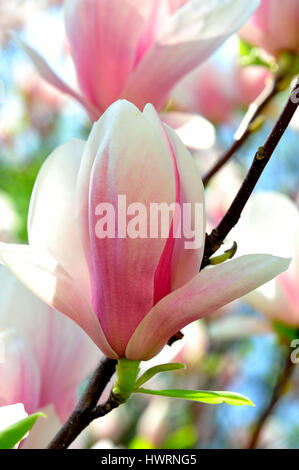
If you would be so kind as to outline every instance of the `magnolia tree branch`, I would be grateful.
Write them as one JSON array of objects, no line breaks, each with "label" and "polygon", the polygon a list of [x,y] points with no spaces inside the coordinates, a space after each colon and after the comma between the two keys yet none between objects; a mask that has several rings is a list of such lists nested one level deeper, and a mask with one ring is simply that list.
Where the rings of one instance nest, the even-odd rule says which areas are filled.
[{"label": "magnolia tree branch", "polygon": [[[298,105],[299,100],[296,95],[297,91],[295,86],[290,97],[271,133],[263,146],[258,149],[251,167],[239,191],[232,204],[216,229],[214,229],[210,235],[206,237],[206,242],[203,261],[201,268],[202,270],[209,262],[209,258],[221,245],[229,232],[237,222],[246,203],[280,139],[287,127]],[[120,405],[112,394],[104,405],[96,405],[115,371],[117,361],[107,358],[103,358],[95,372],[91,378],[75,409],[68,419],[48,446],[49,449],[66,449],[81,432],[94,419],[103,416],[108,413],[114,408]],[[182,337],[182,333],[179,333],[169,340],[173,342]]]},{"label": "magnolia tree branch", "polygon": [[210,180],[245,142],[254,129],[254,121],[258,119],[266,106],[271,100],[280,90],[280,83],[282,79],[281,75],[277,75],[267,82],[265,88],[256,99],[249,107],[234,136],[234,141],[230,148],[225,152],[203,178],[203,183],[205,187],[208,184]]},{"label": "magnolia tree branch", "polygon": [[252,435],[247,448],[252,449],[256,448],[262,432],[267,421],[276,406],[288,384],[295,367],[295,363],[291,362],[288,353],[287,355],[282,370],[278,378],[277,382],[273,390],[272,395],[268,404],[264,410],[255,426],[254,431]]},{"label": "magnolia tree branch", "polygon": [[228,234],[237,223],[246,204],[281,138],[288,126],[298,106],[299,100],[299,79],[292,90],[288,100],[278,119],[271,132],[265,141],[263,146],[259,147],[255,155],[251,166],[237,194],[228,210],[216,228],[212,230],[211,234],[206,236],[204,254],[201,269],[208,265],[210,257],[219,249]]}]

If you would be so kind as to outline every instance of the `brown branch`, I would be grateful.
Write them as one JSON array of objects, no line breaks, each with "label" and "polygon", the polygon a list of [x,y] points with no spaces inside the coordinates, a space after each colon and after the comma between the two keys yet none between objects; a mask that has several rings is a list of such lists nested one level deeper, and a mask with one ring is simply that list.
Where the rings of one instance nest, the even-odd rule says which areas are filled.
[{"label": "brown branch", "polygon": [[267,421],[277,404],[287,386],[291,376],[294,369],[295,364],[291,362],[290,358],[288,353],[283,367],[281,373],[278,378],[276,385],[274,388],[270,401],[261,415],[256,425],[253,433],[250,440],[247,448],[252,449],[256,448],[262,431]]},{"label": "brown branch", "polygon": [[208,184],[210,180],[222,167],[242,145],[248,138],[252,131],[251,125],[256,118],[261,115],[262,112],[271,99],[278,93],[280,88],[279,85],[282,77],[277,75],[268,81],[263,91],[249,107],[245,115],[234,136],[234,142],[231,146],[220,158],[215,164],[207,173],[203,178],[203,183],[205,187]]},{"label": "brown branch", "polygon": [[[73,441],[92,420],[107,413],[112,409],[113,405],[109,408],[110,397],[106,404],[102,406],[102,414],[99,414],[99,408],[97,407],[97,403],[115,371],[117,361],[104,357],[95,371],[90,380],[75,409],[62,427],[50,443],[47,449],[66,449]],[[104,413],[105,407],[106,405],[106,413]]]},{"label": "brown branch", "polygon": [[298,89],[298,84],[296,84],[292,91],[288,100],[277,121],[262,147],[259,147],[254,157],[252,164],[242,185],[228,210],[216,228],[212,230],[211,234],[206,236],[204,255],[201,267],[202,269],[209,264],[209,259],[219,248],[228,234],[238,221],[245,206],[250,196],[272,155],[281,138],[288,126],[298,106],[298,99],[293,99]]}]

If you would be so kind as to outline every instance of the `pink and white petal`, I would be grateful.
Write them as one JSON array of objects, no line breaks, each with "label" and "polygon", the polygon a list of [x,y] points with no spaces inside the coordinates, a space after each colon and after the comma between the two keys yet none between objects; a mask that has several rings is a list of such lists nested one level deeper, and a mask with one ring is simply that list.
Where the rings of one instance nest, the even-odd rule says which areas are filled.
[{"label": "pink and white petal", "polygon": [[102,355],[100,351],[82,329],[68,318],[56,311],[45,311],[41,318],[45,320],[45,324],[43,330],[44,348],[40,347],[39,355],[44,364],[41,370],[42,382],[40,401],[40,406],[47,406],[50,402],[54,404],[56,412],[62,423],[65,422],[68,417],[75,406],[78,398],[78,390],[83,381],[92,373],[96,366]]},{"label": "pink and white petal", "polygon": [[138,45],[135,58],[134,69],[138,63],[146,53],[155,41],[159,33],[167,21],[170,16],[173,12],[173,8],[167,1],[161,0],[156,0],[153,2],[151,2],[150,9],[147,14],[147,18],[144,25],[143,29],[139,38]]},{"label": "pink and white petal", "polygon": [[177,165],[180,178],[180,202],[183,213],[185,203],[191,204],[191,224],[190,229],[195,233],[198,240],[193,239],[194,247],[190,249],[186,248],[186,244],[191,242],[191,238],[187,238],[184,233],[185,226],[183,226],[181,237],[176,239],[172,261],[172,291],[184,285],[198,273],[203,255],[206,219],[205,217],[204,194],[204,188],[199,171],[194,159],[184,145],[175,132],[169,127],[165,125],[166,132],[176,157]]},{"label": "pink and white petal", "polygon": [[76,215],[78,222],[80,235],[82,242],[85,255],[89,265],[90,265],[90,251],[89,228],[89,192],[91,172],[94,161],[98,152],[103,144],[103,142],[107,140],[108,130],[111,122],[113,122],[116,118],[118,110],[119,102],[117,102],[108,108],[98,121],[93,124],[91,131],[85,145],[85,148],[82,156],[80,168],[78,173],[76,193]]},{"label": "pink and white petal", "polygon": [[[96,208],[101,202],[110,203],[117,209],[118,195],[125,195],[127,207],[132,203],[141,203],[149,211],[150,203],[173,203],[176,199],[176,180],[173,156],[167,140],[163,134],[163,127],[157,115],[154,120],[143,114],[132,104],[122,100],[112,105],[109,111],[110,119],[106,122],[103,115],[103,124],[106,128],[100,143],[91,174],[89,212],[90,246],[93,286],[93,306],[99,317],[104,331],[113,348],[118,348],[116,352],[124,354],[124,347],[137,325],[153,304],[155,273],[167,240],[163,238],[134,238],[130,236],[113,238],[98,238],[95,229],[97,223]],[[116,230],[126,230],[126,227],[119,218],[116,209]]]},{"label": "pink and white petal", "polygon": [[212,312],[247,293],[273,278],[288,267],[290,260],[271,256],[258,254],[259,255],[247,255],[213,267],[207,268],[202,271],[186,285],[168,295],[158,303],[152,309],[139,325],[129,341],[126,351],[126,358],[133,360],[148,360],[159,352],[166,343],[170,337],[186,325]]},{"label": "pink and white petal", "polygon": [[177,206],[174,211],[172,217],[171,225],[168,232],[168,237],[155,272],[154,283],[154,304],[155,304],[172,290],[172,282],[173,260],[175,248],[177,241],[176,235],[180,236],[181,214],[180,205],[182,196],[182,192],[178,162],[180,159],[176,154],[171,141],[165,129],[157,112],[151,104],[147,104],[142,112],[144,116],[155,130],[160,139],[160,142],[166,144],[168,150],[172,161],[173,171],[175,183],[175,202]]},{"label": "pink and white petal", "polygon": [[0,329],[14,329],[30,346],[38,364],[41,376],[41,383],[39,401],[39,407],[53,403],[62,422],[64,422],[71,411],[76,400],[78,386],[91,372],[95,367],[101,355],[100,351],[89,337],[81,328],[68,318],[47,305],[36,296],[19,281],[5,266],[0,266],[0,282],[1,286],[0,297],[1,310],[0,315]]},{"label": "pink and white petal", "polygon": [[4,345],[4,361],[0,363],[0,406],[11,405],[17,403],[23,403],[26,411],[29,414],[34,413],[38,408],[40,392],[40,375],[38,365],[30,347],[24,339],[12,330],[4,330],[4,332],[0,332],[0,340]]},{"label": "pink and white petal", "polygon": [[75,64],[80,87],[85,96],[99,109],[104,112],[107,107],[119,98],[120,93],[142,50],[151,39],[151,31],[155,23],[153,18],[151,30],[145,31],[151,12],[157,1],[147,0],[140,2],[129,0],[78,0],[68,0],[65,4],[65,23],[72,54]]},{"label": "pink and white petal", "polygon": [[165,102],[170,91],[179,80],[203,61],[233,33],[238,30],[258,6],[260,0],[254,0],[246,3],[242,0],[195,0],[191,0],[185,5],[176,11],[170,18],[153,45],[144,56],[129,77],[122,91],[120,96],[134,102],[141,110],[147,102],[151,102],[157,109],[161,108]]},{"label": "pink and white petal", "polygon": [[[167,142],[175,158],[176,164],[176,169],[179,175],[179,189],[178,193],[181,210],[181,219],[183,214],[183,204],[187,202],[191,204],[192,208],[191,214],[192,230],[194,230],[194,213],[195,203],[201,204],[202,216],[200,227],[196,227],[197,234],[201,234],[202,242],[198,249],[185,249],[185,245],[186,239],[183,232],[181,222],[181,235],[176,239],[172,250],[171,265],[171,290],[175,290],[185,284],[196,275],[199,269],[203,253],[203,246],[205,230],[204,199],[204,191],[202,181],[197,167],[193,158],[173,130],[165,124],[161,130],[160,120],[157,119],[157,114],[152,105],[147,104],[144,109],[143,113],[153,124],[159,122],[159,127],[162,141],[166,136]],[[167,295],[168,291],[163,295]]]},{"label": "pink and white petal", "polygon": [[85,141],[77,139],[72,139],[66,143],[56,148],[45,161],[37,177],[31,198],[28,220],[28,233],[30,245],[35,249],[47,252],[56,259],[80,287],[86,298],[90,301],[90,284],[89,273],[81,240],[75,209],[76,187],[78,173],[85,146]]},{"label": "pink and white petal", "polygon": [[104,335],[96,315],[74,281],[57,261],[48,254],[34,250],[30,247],[25,245],[16,245],[0,243],[0,259],[15,275],[28,288],[36,295],[49,305],[58,310],[70,318],[82,328],[90,337],[99,348],[109,357],[114,358],[117,356],[108,343]]},{"label": "pink and white petal", "polygon": [[95,106],[85,97],[82,96],[74,90],[69,87],[63,80],[59,78],[56,74],[50,67],[41,55],[30,46],[18,37],[19,36],[13,35],[14,39],[16,43],[20,46],[30,59],[37,70],[41,77],[45,80],[51,85],[59,90],[63,93],[69,95],[75,99],[86,109],[89,114],[92,121],[98,119],[102,112]]}]

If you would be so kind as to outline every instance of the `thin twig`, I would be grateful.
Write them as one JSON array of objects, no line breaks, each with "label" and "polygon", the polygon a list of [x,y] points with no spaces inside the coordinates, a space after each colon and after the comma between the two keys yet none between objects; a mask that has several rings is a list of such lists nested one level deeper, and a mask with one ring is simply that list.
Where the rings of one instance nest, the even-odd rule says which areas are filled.
[{"label": "thin twig", "polygon": [[[88,424],[96,417],[95,412],[97,409],[97,404],[105,388],[115,371],[117,361],[104,357],[95,371],[90,380],[75,409],[62,427],[50,443],[47,449],[66,449]],[[108,410],[109,406],[107,406],[107,413],[111,411],[112,407]],[[101,408],[104,410],[104,404]],[[103,413],[98,416],[103,416],[104,412]]]},{"label": "thin twig", "polygon": [[248,449],[252,449],[256,448],[265,424],[276,406],[283,393],[286,388],[291,376],[294,369],[295,364],[290,361],[289,354],[287,354],[283,368],[272,393],[271,399],[255,425],[255,428],[248,445]]},{"label": "thin twig", "polygon": [[210,180],[222,167],[243,144],[252,132],[251,125],[256,118],[261,115],[262,112],[271,99],[279,92],[279,84],[281,80],[281,76],[274,76],[271,80],[267,81],[265,88],[256,99],[249,107],[245,115],[234,136],[234,141],[230,148],[225,152],[203,178],[203,183],[205,187],[208,184]]},{"label": "thin twig", "polygon": [[298,106],[298,99],[294,99],[294,95],[299,87],[297,83],[292,91],[288,100],[285,106],[271,132],[267,138],[263,146],[258,149],[254,157],[252,164],[242,185],[228,210],[216,228],[212,230],[211,234],[206,236],[204,254],[201,269],[209,264],[209,259],[219,248],[228,234],[238,221],[245,206],[250,196],[272,155],[281,138],[288,126]]}]

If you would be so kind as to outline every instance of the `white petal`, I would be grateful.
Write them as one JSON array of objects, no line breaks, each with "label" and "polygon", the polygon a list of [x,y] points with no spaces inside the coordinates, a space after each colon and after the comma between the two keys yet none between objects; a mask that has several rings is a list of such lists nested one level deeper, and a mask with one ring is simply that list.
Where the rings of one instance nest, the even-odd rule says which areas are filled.
[{"label": "white petal", "polygon": [[45,251],[55,258],[59,263],[78,284],[84,293],[87,299],[90,299],[90,283],[88,270],[79,232],[78,222],[76,218],[75,205],[77,176],[85,146],[85,142],[78,139],[73,139],[56,148],[45,161],[37,177],[31,198],[28,223],[29,244],[41,251]]}]

